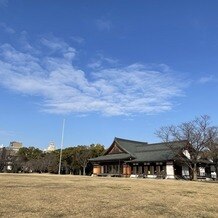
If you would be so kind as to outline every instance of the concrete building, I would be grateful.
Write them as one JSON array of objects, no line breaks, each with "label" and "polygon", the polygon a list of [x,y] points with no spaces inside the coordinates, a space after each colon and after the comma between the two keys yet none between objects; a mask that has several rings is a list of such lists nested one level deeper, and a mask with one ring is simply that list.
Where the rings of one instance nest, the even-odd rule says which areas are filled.
[{"label": "concrete building", "polygon": [[18,152],[20,148],[24,147],[23,146],[21,142],[13,141],[11,143],[10,141],[9,149],[15,152]]},{"label": "concrete building", "polygon": [[56,147],[53,141],[51,141],[48,146],[47,149],[43,150],[46,152],[51,152],[56,150]]}]

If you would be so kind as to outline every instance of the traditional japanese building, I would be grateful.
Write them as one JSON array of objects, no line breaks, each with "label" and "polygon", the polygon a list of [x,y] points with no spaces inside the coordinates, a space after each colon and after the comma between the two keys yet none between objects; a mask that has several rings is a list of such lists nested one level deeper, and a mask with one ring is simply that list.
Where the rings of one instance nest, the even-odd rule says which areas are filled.
[{"label": "traditional japanese building", "polygon": [[[175,178],[175,176],[189,178],[190,173],[187,165],[180,159],[189,159],[189,154],[187,149],[188,141],[180,141],[165,143],[161,143],[149,144],[146,142],[142,142],[117,138],[116,137],[111,145],[103,155],[95,158],[90,159],[93,165],[93,175],[100,175],[123,176],[127,177],[131,175],[135,175],[150,178]],[[205,167],[204,170],[202,169],[205,173]]]}]

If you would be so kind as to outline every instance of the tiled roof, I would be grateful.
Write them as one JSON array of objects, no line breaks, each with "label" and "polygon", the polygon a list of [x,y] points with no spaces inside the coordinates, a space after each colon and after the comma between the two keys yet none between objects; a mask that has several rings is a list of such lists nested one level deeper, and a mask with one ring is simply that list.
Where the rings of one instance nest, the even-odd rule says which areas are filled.
[{"label": "tiled roof", "polygon": [[181,150],[183,148],[187,145],[187,141],[178,141],[165,143],[161,143],[149,144],[146,142],[142,142],[124,139],[119,138],[115,138],[113,143],[112,145],[115,143],[125,151],[127,153],[112,154],[108,154],[95,158],[90,159],[90,161],[97,161],[110,160],[127,159],[131,157],[132,158],[127,161],[136,162],[157,161],[159,161],[172,160]]},{"label": "tiled roof", "polygon": [[175,151],[169,150],[150,150],[152,151],[147,151],[135,153],[136,159],[134,159],[130,162],[145,162],[158,161],[162,161],[171,160],[177,155],[173,152]]},{"label": "tiled roof", "polygon": [[109,154],[104,156],[100,156],[95,158],[88,159],[91,161],[103,161],[118,160],[129,160],[131,157],[131,155],[126,153],[120,153],[118,154]]},{"label": "tiled roof", "polygon": [[129,153],[134,154],[137,150],[137,148],[144,147],[145,147],[146,144],[147,146],[147,142],[142,142],[130,140],[124,139],[119,138],[115,137],[114,141],[120,146],[124,149]]}]

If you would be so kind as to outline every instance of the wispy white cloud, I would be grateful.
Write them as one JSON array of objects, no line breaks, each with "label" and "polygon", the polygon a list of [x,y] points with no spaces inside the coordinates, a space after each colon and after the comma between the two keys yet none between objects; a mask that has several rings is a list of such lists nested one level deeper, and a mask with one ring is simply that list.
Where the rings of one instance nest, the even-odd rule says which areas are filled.
[{"label": "wispy white cloud", "polygon": [[14,132],[1,129],[0,130],[0,136],[4,136],[2,137],[9,136],[13,136],[14,134]]},{"label": "wispy white cloud", "polygon": [[79,36],[74,36],[70,37],[73,41],[79,44],[81,44],[85,42],[85,39]]},{"label": "wispy white cloud", "polygon": [[201,84],[206,84],[207,83],[216,81],[213,75],[209,75],[207,76],[201,77],[197,82]]},{"label": "wispy white cloud", "polygon": [[[74,58],[76,54],[76,50],[72,47],[67,44],[67,43],[60,39],[53,36],[48,36],[50,37],[44,37],[40,40],[42,44],[43,45],[49,49],[51,54],[58,54],[60,55],[66,60],[72,61]],[[63,60],[64,59],[60,60],[63,61]]]},{"label": "wispy white cloud", "polygon": [[113,58],[106,57],[103,55],[99,53],[100,54],[96,54],[98,55],[89,62],[91,63],[88,63],[88,67],[96,70],[97,69],[104,68],[106,66],[116,66],[118,62],[118,60]]},{"label": "wispy white cloud", "polygon": [[[120,115],[131,115],[143,113],[145,114],[156,113],[171,110],[173,106],[173,99],[182,95],[183,85],[171,72],[168,66],[164,65],[152,65],[135,64],[127,66],[121,66],[109,67],[101,63],[101,68],[93,68],[93,72],[88,75],[72,63],[76,54],[76,50],[62,40],[55,38],[48,38],[42,37],[40,46],[41,52],[37,53],[33,53],[28,51],[21,51],[9,44],[0,45],[0,85],[5,87],[18,93],[23,93],[27,95],[33,95],[41,97],[41,102],[42,110],[49,113],[72,113],[85,114],[94,112],[109,116]],[[113,62],[113,58],[103,61]]]},{"label": "wispy white cloud", "polygon": [[29,43],[28,38],[28,33],[26,31],[22,31],[19,35],[19,43],[22,48],[22,50],[27,51],[25,52],[38,53],[37,49],[35,48]]},{"label": "wispy white cloud", "polygon": [[112,26],[112,23],[108,20],[103,19],[99,19],[95,21],[95,23],[98,29],[104,31],[110,31]]},{"label": "wispy white cloud", "polygon": [[[14,34],[15,32],[15,30],[4,23],[2,22],[0,22],[0,28],[4,30],[3,31],[10,34]],[[1,0],[0,1],[0,6],[1,4]]]}]

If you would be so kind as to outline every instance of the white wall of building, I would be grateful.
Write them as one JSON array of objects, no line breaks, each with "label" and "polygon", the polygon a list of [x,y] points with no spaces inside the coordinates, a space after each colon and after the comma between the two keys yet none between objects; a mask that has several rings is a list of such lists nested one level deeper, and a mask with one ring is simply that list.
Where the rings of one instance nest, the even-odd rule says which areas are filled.
[{"label": "white wall of building", "polygon": [[184,150],[183,153],[189,160],[191,156],[190,155],[189,151],[188,150]]},{"label": "white wall of building", "polygon": [[199,167],[199,172],[200,176],[205,176],[205,167]]},{"label": "white wall of building", "polygon": [[186,178],[190,178],[189,167],[185,165],[183,166],[182,167],[182,176]]},{"label": "white wall of building", "polygon": [[174,171],[174,167],[173,162],[167,162],[166,165],[166,179],[174,179],[175,178]]}]

